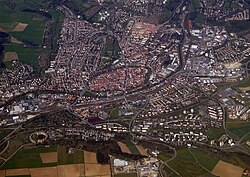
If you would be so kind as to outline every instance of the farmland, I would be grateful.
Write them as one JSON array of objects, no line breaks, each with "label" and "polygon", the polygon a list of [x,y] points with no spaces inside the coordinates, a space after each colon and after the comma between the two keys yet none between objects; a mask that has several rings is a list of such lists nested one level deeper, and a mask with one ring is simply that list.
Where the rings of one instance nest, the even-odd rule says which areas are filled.
[{"label": "farmland", "polygon": [[[59,30],[61,26],[59,21],[62,21],[61,14],[57,11],[49,4],[53,1],[45,1],[23,0],[12,0],[11,3],[5,2],[1,3],[0,8],[0,30],[6,32],[11,35],[11,44],[5,44],[5,52],[16,52],[18,60],[24,63],[29,64],[36,69],[38,69],[38,58],[42,51],[43,53],[43,45],[46,45],[48,49],[46,50],[56,50],[54,42],[55,40],[56,42],[59,35]],[[51,41],[45,40],[44,38],[47,21],[54,21],[49,28],[53,28],[47,36]],[[10,65],[10,59],[5,61],[5,64],[8,68]],[[47,11],[41,11],[38,9],[47,9]]]},{"label": "farmland", "polygon": [[228,130],[232,133],[240,138],[241,137],[250,132],[250,122],[244,122],[238,121],[240,122],[228,122],[226,125]]}]

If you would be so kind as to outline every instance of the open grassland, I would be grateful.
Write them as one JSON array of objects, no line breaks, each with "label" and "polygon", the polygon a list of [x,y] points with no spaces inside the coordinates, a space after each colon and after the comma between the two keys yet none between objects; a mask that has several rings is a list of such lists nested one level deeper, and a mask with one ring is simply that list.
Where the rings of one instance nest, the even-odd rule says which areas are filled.
[{"label": "open grassland", "polygon": [[8,148],[1,154],[1,157],[6,158],[8,158],[14,153],[23,145],[27,143],[27,138],[28,140],[29,133],[24,132],[26,133],[21,133],[16,136],[12,139],[10,140]]},{"label": "open grassland", "polygon": [[[26,12],[22,12],[23,9],[25,9],[33,7],[35,9],[43,7],[42,6],[41,4],[35,2],[37,1],[29,1],[29,3],[25,2],[22,0],[13,0],[13,3],[16,3],[15,7],[9,7],[8,5],[2,6],[0,6],[0,27],[4,30],[10,33],[11,35],[19,40],[23,41],[27,41],[31,42],[35,44],[41,45],[43,39],[43,35],[45,24],[47,19],[39,14]],[[43,19],[38,21],[37,22],[36,18]]]},{"label": "open grassland", "polygon": [[72,164],[79,164],[84,162],[84,152],[80,150],[73,150],[75,151],[71,154],[68,154],[66,150],[66,147],[59,146],[58,149],[58,163],[59,165]]},{"label": "open grassland", "polygon": [[[212,170],[217,163],[218,161],[217,159],[207,154],[206,153],[196,149],[192,149],[191,153],[187,148],[185,149],[179,150],[178,149],[176,158],[172,161],[168,163],[170,167],[165,166],[164,169],[168,174],[172,174],[173,177],[178,176],[180,175],[184,177],[195,177],[204,175],[208,175],[207,174],[211,176],[208,171],[207,171],[200,166],[199,165],[200,164],[209,170]],[[197,159],[199,164],[197,164],[196,160],[194,157],[195,156]],[[175,170],[178,174],[174,173]],[[195,155],[193,157],[192,153]]]},{"label": "open grassland", "polygon": [[40,54],[40,49],[37,49],[25,47],[21,45],[13,44],[6,44],[5,47],[5,53],[8,52],[16,52],[17,56],[19,60],[20,61],[24,63],[29,64],[34,67],[36,67],[37,63],[37,59]]},{"label": "open grassland", "polygon": [[201,151],[202,150],[194,149],[190,149],[191,151],[197,159],[200,164],[204,167],[210,171],[215,167],[219,160],[220,159],[218,159],[211,154],[206,153]]},{"label": "open grassland", "polygon": [[19,151],[8,161],[5,164],[2,168],[5,169],[10,169],[23,168],[27,168],[46,167],[55,166],[57,165],[56,163],[52,163],[44,164],[41,159],[40,157],[40,153],[50,152],[54,152],[56,151],[56,147],[49,147],[47,148],[25,148]]},{"label": "open grassland", "polygon": [[240,167],[224,162],[223,161],[219,161],[218,163],[212,171],[213,174],[217,176],[224,177],[241,177],[243,173],[243,171],[244,169]]},{"label": "open grassland", "polygon": [[[197,164],[194,158],[191,153],[190,153],[188,149],[185,149],[177,151],[177,155],[176,159],[175,159],[169,163],[169,166],[181,175],[181,176],[186,177],[194,176],[194,177],[207,173],[206,171]],[[167,171],[170,170],[168,167],[163,168]],[[184,167],[186,168],[183,168]]]},{"label": "open grassland", "polygon": [[2,129],[4,130],[0,130],[0,141],[2,139],[9,134],[12,130],[6,129]]},{"label": "open grassland", "polygon": [[250,122],[242,121],[238,121],[240,122],[227,122],[226,126],[229,131],[240,138],[241,137],[250,132]]},{"label": "open grassland", "polygon": [[223,128],[209,128],[209,132],[208,130],[209,136],[208,135],[209,139],[213,140],[214,139],[219,139],[224,133],[225,135],[225,132]]}]

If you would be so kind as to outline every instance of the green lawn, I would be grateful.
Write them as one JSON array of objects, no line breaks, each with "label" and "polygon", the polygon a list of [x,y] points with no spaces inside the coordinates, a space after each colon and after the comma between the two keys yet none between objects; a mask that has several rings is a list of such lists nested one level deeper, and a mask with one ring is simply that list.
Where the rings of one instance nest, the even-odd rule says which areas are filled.
[{"label": "green lawn", "polygon": [[76,151],[72,154],[68,154],[66,151],[66,147],[59,146],[58,149],[58,164],[61,165],[70,164],[74,164],[83,163],[84,161],[84,152],[80,150],[74,150]]},{"label": "green lawn", "polygon": [[119,113],[120,109],[117,107],[112,109],[111,108],[110,115],[110,119],[115,119],[119,118]]},{"label": "green lawn", "polygon": [[225,132],[223,128],[210,128],[208,133],[209,139],[213,140],[214,139],[219,139],[224,133],[225,135]]},{"label": "green lawn", "polygon": [[234,134],[240,138],[241,137],[250,132],[250,122],[242,121],[238,121],[240,122],[227,122],[226,125],[227,129]]},{"label": "green lawn", "polygon": [[51,147],[49,147],[47,148],[43,147],[39,148],[25,148],[17,152],[2,168],[5,169],[25,168],[30,168],[45,167],[56,166],[57,164],[58,163],[53,163],[43,164],[40,158],[40,153],[47,152],[56,152],[56,150],[57,150],[55,146]]},{"label": "green lawn", "polygon": [[2,139],[9,134],[12,130],[6,129],[4,130],[0,130],[0,141]]}]

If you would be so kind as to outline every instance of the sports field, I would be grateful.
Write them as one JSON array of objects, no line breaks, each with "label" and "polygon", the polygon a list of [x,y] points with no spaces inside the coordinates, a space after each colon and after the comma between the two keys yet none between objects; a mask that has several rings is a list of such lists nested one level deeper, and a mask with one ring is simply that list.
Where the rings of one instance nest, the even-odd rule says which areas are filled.
[{"label": "sports field", "polygon": [[243,171],[244,169],[240,167],[227,163],[223,161],[219,161],[215,167],[212,171],[213,174],[217,176],[224,177],[241,177],[243,173]]}]

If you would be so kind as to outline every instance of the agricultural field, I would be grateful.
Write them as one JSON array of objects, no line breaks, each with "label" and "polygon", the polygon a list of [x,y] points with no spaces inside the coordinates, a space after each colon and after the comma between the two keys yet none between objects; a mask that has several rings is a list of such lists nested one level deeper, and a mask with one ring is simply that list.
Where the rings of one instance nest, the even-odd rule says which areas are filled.
[{"label": "agricultural field", "polygon": [[24,148],[18,151],[10,160],[6,162],[2,168],[3,169],[7,169],[24,168],[28,168],[45,167],[56,166],[57,163],[48,163],[44,164],[41,159],[40,157],[40,153],[52,152],[56,152],[56,147],[49,147],[47,148]]},{"label": "agricultural field", "polygon": [[227,163],[223,161],[219,161],[215,167],[212,171],[213,174],[217,176],[224,177],[241,177],[243,173],[243,171],[244,169],[240,167]]},{"label": "agricultural field", "polygon": [[250,132],[250,122],[243,121],[240,121],[236,122],[227,122],[226,126],[229,131],[235,135],[240,138],[246,134]]},{"label": "agricultural field", "polygon": [[[197,164],[196,160],[192,154],[193,153],[197,159],[200,164],[209,170],[211,169],[211,171],[216,164],[217,164],[218,160],[215,158],[211,157],[208,155],[204,153],[199,150],[195,149],[190,150],[188,149],[177,150],[177,155],[175,159],[172,161],[168,163],[170,167],[170,168],[166,166],[165,165],[164,170],[170,174],[172,173],[174,177],[180,175],[184,177],[195,177],[204,175],[208,175],[207,174],[211,176],[212,175],[207,173],[209,172],[207,171]],[[172,170],[174,170],[179,174],[177,174]],[[185,167],[185,168],[182,167],[186,166]]]},{"label": "agricultural field", "polygon": [[190,149],[190,150],[194,155],[197,159],[200,164],[210,171],[215,167],[219,160],[220,159],[218,159],[211,154],[208,154],[206,151],[206,153],[201,151],[201,150],[194,149]]},{"label": "agricultural field", "polygon": [[[52,54],[56,49],[56,42],[60,32],[61,24],[63,20],[63,15],[50,5],[49,5],[53,0],[44,1],[26,0],[12,0],[10,1],[2,2],[0,6],[0,31],[4,31],[11,35],[11,44],[5,44],[5,52],[13,52],[8,54],[5,58],[4,64],[8,67],[11,67],[10,62],[11,60],[16,59],[24,63],[29,64],[36,69],[38,69],[38,64],[37,60],[42,50],[42,45],[46,45],[48,50],[51,50]],[[53,20],[53,24],[49,28],[50,32],[47,37],[50,40],[44,40],[46,24],[49,20]],[[47,9],[47,12],[42,11],[39,9]],[[15,51],[17,57],[14,57]]]},{"label": "agricultural field", "polygon": [[21,147],[21,146],[26,144],[28,139],[29,133],[24,132],[26,133],[21,133],[19,134],[9,141],[8,147],[1,155],[1,157],[6,158],[8,158]]},{"label": "agricultural field", "polygon": [[25,47],[21,45],[13,44],[6,44],[5,47],[5,54],[9,52],[15,52],[17,56],[18,60],[24,63],[29,64],[34,67],[36,67],[37,63],[37,59],[40,54],[40,49],[36,49]]},{"label": "agricultural field", "polygon": [[6,129],[4,130],[0,130],[0,139],[2,139],[9,134],[12,130]]},{"label": "agricultural field", "polygon": [[20,150],[2,167],[0,171],[0,177],[15,176],[23,177],[27,176],[38,177],[77,177],[81,174],[84,176],[96,176],[105,177],[111,175],[110,164],[105,165],[99,164],[96,159],[96,153],[78,150],[72,150],[72,154],[68,154],[65,147],[60,146],[58,147],[52,146],[54,147],[43,147],[29,148],[27,147]]},{"label": "agricultural field", "polygon": [[72,154],[67,153],[66,147],[58,146],[58,165],[75,164],[84,163],[84,152],[80,150],[73,150]]}]

